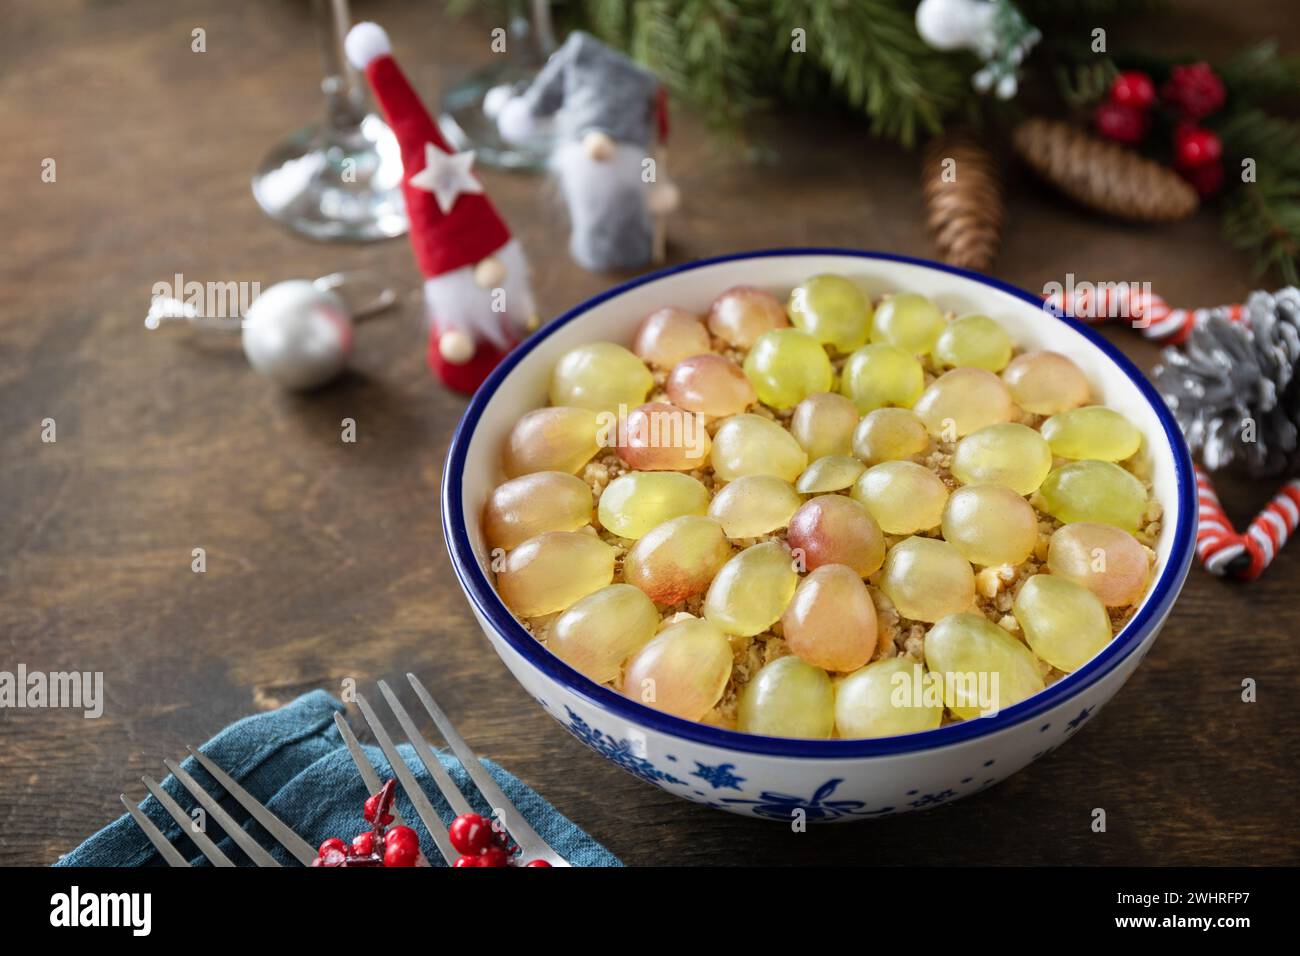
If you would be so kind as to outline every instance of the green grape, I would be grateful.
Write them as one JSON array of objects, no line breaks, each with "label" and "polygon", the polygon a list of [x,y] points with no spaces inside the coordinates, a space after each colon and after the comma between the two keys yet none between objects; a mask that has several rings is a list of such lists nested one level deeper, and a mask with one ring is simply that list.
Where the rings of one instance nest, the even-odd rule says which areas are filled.
[{"label": "green grape", "polygon": [[533,618],[562,611],[584,596],[611,583],[614,571],[615,550],[593,534],[581,532],[545,532],[524,542],[506,555],[504,565],[497,575],[498,590],[504,602],[520,618]]},{"label": "green grape", "polygon": [[489,547],[511,549],[528,539],[546,531],[574,531],[590,523],[593,509],[592,492],[586,483],[571,474],[552,470],[528,474],[505,482],[492,492],[484,509],[483,522],[484,535]]},{"label": "green grape", "polygon": [[885,461],[907,459],[920,454],[929,447],[930,439],[924,423],[913,411],[902,408],[885,407],[876,409],[866,414],[858,425],[853,436],[853,453],[869,467]]},{"label": "green grape", "polygon": [[636,330],[632,352],[649,366],[669,370],[684,359],[711,351],[711,342],[707,329],[699,317],[685,310],[674,307],[666,307],[646,315]]},{"label": "green grape", "polygon": [[714,417],[721,417],[741,413],[757,400],[755,389],[742,369],[723,355],[707,354],[690,357],[678,363],[672,371],[666,383],[666,390],[670,399],[680,407]]},{"label": "green grape", "polygon": [[649,597],[632,585],[620,583],[606,586],[578,600],[557,618],[547,638],[547,647],[562,660],[597,683],[607,683],[618,677],[624,661],[652,639],[659,627],[659,614]]},{"label": "green grape", "polygon": [[887,461],[867,469],[853,486],[852,497],[865,506],[885,533],[893,535],[911,534],[937,527],[940,523],[949,492],[941,479],[928,468],[911,461]]},{"label": "green grape", "polygon": [[1112,633],[1108,614],[1099,599],[1084,586],[1054,574],[1036,574],[1024,582],[1013,603],[1013,613],[1034,653],[1057,669],[1068,672],[1078,669],[1110,642]]},{"label": "green grape", "polygon": [[790,421],[790,431],[812,460],[830,455],[850,454],[853,433],[858,424],[859,416],[856,406],[845,396],[831,392],[818,392],[808,396],[797,405]]},{"label": "green grape", "polygon": [[940,727],[944,710],[942,705],[926,703],[926,675],[920,663],[907,655],[877,661],[854,672],[837,682],[835,698],[835,720],[838,737],[848,739],[883,737],[921,732]]},{"label": "green grape", "polygon": [[789,323],[785,308],[777,298],[768,292],[753,287],[739,286],[725,291],[711,305],[708,317],[708,330],[727,344],[739,349],[750,349],[761,335],[771,330],[788,327]]},{"label": "green grape", "polygon": [[1010,336],[997,322],[985,315],[973,314],[957,318],[947,325],[935,344],[934,356],[941,364],[952,367],[975,367],[996,373],[1004,369],[1012,357],[1013,343]]},{"label": "green grape", "polygon": [[1030,495],[1041,485],[1051,469],[1052,455],[1050,447],[1038,431],[1018,423],[1001,423],[987,426],[961,439],[954,450],[951,466],[951,473],[964,484],[989,483],[1005,485],[1020,495]]},{"label": "green grape", "polygon": [[720,523],[727,537],[733,539],[757,538],[787,526],[791,517],[803,503],[803,499],[795,491],[788,481],[769,475],[746,475],[729,482],[718,491],[709,505],[708,514]]},{"label": "green grape", "polygon": [[798,581],[791,554],[780,541],[767,541],[749,547],[727,561],[710,585],[703,606],[703,616],[727,633],[740,636],[753,636],[766,630],[782,615],[792,596]]},{"label": "green grape", "polygon": [[623,580],[639,588],[655,602],[664,606],[672,605],[704,592],[717,572],[731,555],[731,547],[720,524],[711,518],[697,515],[684,515],[657,525],[640,538],[626,554],[623,565]]},{"label": "green grape", "polygon": [[1113,526],[1079,521],[1058,528],[1049,541],[1048,566],[1052,573],[1073,581],[1089,589],[1108,607],[1127,607],[1141,599],[1151,573],[1147,550],[1130,534]]},{"label": "green grape", "polygon": [[650,372],[639,358],[623,347],[609,342],[593,342],[576,347],[562,356],[556,365],[552,377],[549,396],[552,405],[581,407],[601,411],[617,412],[620,405],[630,408],[642,404],[654,383]]},{"label": "green grape", "polygon": [[690,618],[668,626],[632,657],[625,668],[621,691],[627,696],[661,711],[690,720],[699,720],[717,705],[730,678],[733,664],[733,654],[726,636],[715,626],[704,620]]},{"label": "green grape", "polygon": [[688,475],[674,472],[632,472],[613,479],[600,496],[597,513],[602,526],[620,537],[636,539],[667,520],[684,515],[702,515],[706,513],[709,501],[708,491],[700,481]]},{"label": "green grape", "polygon": [[737,726],[740,731],[768,736],[816,739],[830,738],[834,728],[834,688],[826,672],[791,655],[770,662],[760,669],[743,689],[738,700]]},{"label": "green grape", "polygon": [[1035,351],[1022,354],[1013,359],[1001,374],[1016,404],[1027,412],[1043,415],[1052,415],[1086,404],[1090,399],[1090,388],[1085,376],[1075,363],[1065,356],[1052,351]]},{"label": "green grape", "polygon": [[912,408],[915,414],[921,418],[930,434],[942,440],[953,441],[988,425],[1010,421],[1016,415],[1009,391],[996,375],[984,369],[968,367],[954,369],[941,376],[928,386]]},{"label": "green grape", "polygon": [[794,288],[787,307],[788,315],[795,326],[824,344],[846,353],[861,346],[867,341],[873,314],[871,303],[853,282],[842,276],[831,274],[815,275]]},{"label": "green grape", "polygon": [[801,474],[796,483],[797,491],[804,494],[818,494],[838,491],[851,487],[863,472],[866,467],[854,457],[846,455],[832,455],[817,459]]},{"label": "green grape", "polygon": [[889,548],[879,586],[902,616],[914,621],[933,622],[947,615],[968,610],[973,606],[975,598],[975,581],[970,563],[951,544],[937,539],[913,536]]},{"label": "green grape", "polygon": [[1041,431],[1056,456],[1071,459],[1093,459],[1105,461],[1123,461],[1137,452],[1141,444],[1141,435],[1137,428],[1121,414],[1104,406],[1094,405],[1076,408],[1054,415],[1042,424]]},{"label": "green grape", "polygon": [[807,455],[789,432],[773,420],[752,414],[742,414],[728,417],[715,432],[711,457],[716,477],[727,482],[746,475],[773,475],[789,482],[794,482],[807,466]]},{"label": "green grape", "polygon": [[1025,645],[978,613],[955,613],[941,619],[927,633],[924,643],[925,662],[931,673],[939,675],[944,679],[945,704],[958,718],[971,719],[1009,707],[1044,689],[1045,684],[1033,655]]},{"label": "green grape", "polygon": [[585,408],[565,407],[547,407],[525,413],[513,427],[507,439],[503,465],[508,478],[543,471],[558,471],[572,474],[582,469],[600,450],[601,420],[597,412]]},{"label": "green grape", "polygon": [[744,372],[754,387],[760,400],[773,408],[784,409],[793,407],[810,394],[827,391],[832,387],[834,374],[829,357],[815,338],[797,329],[778,329],[764,334],[755,342],[744,360]]},{"label": "green grape", "polygon": [[1113,525],[1133,534],[1142,524],[1147,506],[1147,491],[1136,477],[1116,464],[1109,462],[1086,460],[1068,463],[1052,471],[1042,484],[1041,495],[1046,512],[1064,523],[1089,522]]},{"label": "green grape", "polygon": [[983,566],[1016,565],[1026,560],[1034,551],[1038,534],[1037,519],[1033,509],[1024,498],[1005,486],[992,484],[973,484],[956,489],[950,496],[944,511],[941,525],[944,538],[972,563]]},{"label": "green grape", "polygon": [[879,525],[859,502],[842,495],[830,494],[816,497],[803,504],[790,519],[786,542],[802,560],[803,570],[813,570],[826,565],[837,564],[849,566],[861,577],[867,577],[880,569],[885,557],[885,541]]},{"label": "green grape", "polygon": [[837,672],[848,672],[864,665],[873,655],[877,642],[877,615],[870,593],[855,569],[839,564],[828,564],[814,569],[799,583],[792,600],[782,616],[782,634],[792,653],[814,666]]},{"label": "green grape", "polygon": [[668,403],[654,402],[639,406],[626,414],[624,435],[619,436],[618,455],[631,468],[641,471],[692,471],[706,466],[711,446],[711,439],[705,427],[703,417]]},{"label": "green grape", "polygon": [[930,352],[946,326],[942,313],[934,303],[924,296],[913,293],[900,293],[887,298],[875,311],[870,340],[874,343],[888,343],[899,347],[914,355],[922,355]]},{"label": "green grape", "polygon": [[910,408],[924,391],[924,372],[920,363],[913,354],[894,345],[874,342],[853,352],[844,366],[839,390],[854,402],[861,413],[889,405]]}]

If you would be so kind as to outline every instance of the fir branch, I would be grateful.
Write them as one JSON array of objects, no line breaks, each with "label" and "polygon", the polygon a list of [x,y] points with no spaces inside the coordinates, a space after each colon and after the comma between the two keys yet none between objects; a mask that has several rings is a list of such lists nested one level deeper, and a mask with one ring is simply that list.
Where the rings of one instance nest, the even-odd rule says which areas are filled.
[{"label": "fir branch", "polygon": [[1259,276],[1273,267],[1286,285],[1300,285],[1300,178],[1292,176],[1278,176],[1268,173],[1260,176],[1257,182],[1245,183],[1230,192],[1224,201],[1223,226],[1225,236],[1233,246],[1253,252],[1257,257],[1256,272]]},{"label": "fir branch", "polygon": [[1300,99],[1300,56],[1279,56],[1276,40],[1269,40],[1247,48],[1224,62],[1217,68],[1227,87],[1235,98],[1254,104],[1276,101]]}]

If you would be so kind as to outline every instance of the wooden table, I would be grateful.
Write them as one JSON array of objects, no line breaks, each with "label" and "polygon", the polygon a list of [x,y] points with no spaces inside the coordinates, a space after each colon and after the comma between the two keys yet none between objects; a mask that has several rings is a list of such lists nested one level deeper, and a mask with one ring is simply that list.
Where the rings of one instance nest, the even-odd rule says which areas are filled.
[{"label": "wooden table", "polygon": [[[106,708],[98,721],[65,711],[0,710],[0,864],[47,864],[119,813],[118,792],[142,795],[139,778],[244,714],[278,706],[309,689],[421,673],[475,746],[511,769],[630,864],[873,862],[877,863],[1238,864],[1297,862],[1294,707],[1300,547],[1292,547],[1256,585],[1226,584],[1195,568],[1154,652],[1113,703],[1069,745],[986,794],[924,814],[802,833],[697,807],[651,788],[595,756],[539,711],[490,651],[454,581],[439,530],[435,486],[463,400],[437,388],[424,370],[416,276],[404,240],[365,247],[314,244],[286,234],[262,216],[249,193],[249,174],[272,141],[317,110],[318,61],[304,3],[26,3],[5,16],[0,106],[7,146],[0,154],[0,211],[7,239],[0,267],[0,669],[104,671]],[[860,246],[928,256],[913,157],[869,139],[862,124],[814,117],[763,121],[753,131],[780,151],[779,165],[751,165],[682,116],[672,159],[687,202],[673,226],[673,261],[745,248],[809,244]],[[286,396],[252,373],[237,350],[202,351],[141,328],[153,284],[173,277],[263,282],[369,267],[390,271],[410,290],[398,317],[364,327],[351,373],[333,388],[305,397]],[[1247,261],[1224,246],[1211,214],[1159,230],[1129,227],[1081,213],[1012,171],[1011,226],[995,274],[1030,290],[1062,278],[1148,280],[1175,304],[1233,302],[1252,287]],[[488,189],[534,260],[539,300],[550,315],[608,286],[567,260],[561,220],[537,179],[487,171]],[[489,56],[487,22],[446,23],[432,5],[393,2],[358,2],[357,15],[385,22],[425,96]],[[1292,50],[1300,37],[1263,3],[1203,4],[1180,20],[1199,24],[1189,37],[1170,26],[1166,43],[1200,42],[1213,53],[1286,28]],[[1222,489],[1238,520],[1253,512],[1271,489],[1234,481]],[[1157,351],[1123,328],[1106,333],[1148,369]],[[190,52],[191,29],[207,29],[207,53]],[[1259,703],[1240,701],[1245,677],[1258,681]],[[356,419],[357,442],[340,442],[341,419]],[[1107,809],[1107,833],[1090,830],[1095,807]],[[40,181],[44,158],[57,160],[57,182]],[[41,442],[43,419],[56,420],[57,442]],[[196,547],[206,549],[206,573],[190,570]]]}]

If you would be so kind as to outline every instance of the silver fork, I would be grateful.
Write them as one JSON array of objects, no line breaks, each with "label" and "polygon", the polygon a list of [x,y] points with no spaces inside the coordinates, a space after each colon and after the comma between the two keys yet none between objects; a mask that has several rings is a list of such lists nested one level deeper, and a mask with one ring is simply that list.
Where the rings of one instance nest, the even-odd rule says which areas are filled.
[{"label": "silver fork", "polygon": [[[555,868],[570,866],[528,823],[506,796],[415,675],[407,672],[406,677],[442,736],[492,810],[492,814],[519,847],[521,861],[543,860]],[[460,854],[451,844],[447,831],[418,782],[398,753],[391,737],[368,701],[358,692],[355,699],[364,719],[392,768],[394,773],[446,862],[451,866]],[[381,680],[378,687],[416,753],[455,815],[474,812],[457,786],[388,684]],[[377,781],[374,771],[341,716],[336,715],[336,722],[363,779],[369,774]]]}]

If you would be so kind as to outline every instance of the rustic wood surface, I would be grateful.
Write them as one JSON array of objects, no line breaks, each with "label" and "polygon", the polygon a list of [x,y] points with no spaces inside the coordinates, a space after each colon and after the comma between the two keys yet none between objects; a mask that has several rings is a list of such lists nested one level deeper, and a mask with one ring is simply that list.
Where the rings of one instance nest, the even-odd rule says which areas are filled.
[{"label": "rustic wood surface", "polygon": [[[645,785],[594,755],[541,713],[490,651],[456,586],[441,539],[434,488],[463,400],[437,388],[424,370],[415,274],[404,240],[365,247],[313,244],[282,232],[261,215],[248,190],[250,172],[273,141],[318,110],[318,57],[304,2],[121,2],[10,3],[0,35],[0,218],[6,233],[0,267],[0,669],[103,670],[107,702],[98,721],[64,711],[0,710],[0,864],[48,864],[121,811],[116,795],[233,720],[316,688],[420,672],[474,746],[518,774],[629,864],[834,863],[1272,864],[1297,861],[1295,692],[1300,546],[1292,546],[1258,584],[1226,584],[1195,568],[1154,652],[1110,706],[1068,745],[990,792],[927,813],[802,833],[693,806]],[[790,114],[755,124],[753,137],[776,148],[780,161],[755,166],[681,116],[672,161],[687,202],[672,226],[672,261],[752,247],[810,244],[857,246],[928,255],[914,156],[870,140],[860,122]],[[237,349],[201,350],[141,328],[153,282],[171,279],[274,281],[366,266],[387,270],[411,290],[398,317],[364,327],[350,375],[310,397],[288,397],[250,372]],[[1148,280],[1174,304],[1234,302],[1253,286],[1248,261],[1224,247],[1212,214],[1165,228],[1133,228],[1078,212],[1013,169],[1009,226],[995,275],[1032,290],[1071,271],[1082,279]],[[539,300],[551,315],[606,287],[612,278],[583,273],[566,258],[560,218],[537,179],[487,171],[488,189],[533,258]],[[488,58],[489,22],[442,20],[435,3],[357,2],[356,15],[385,22],[424,95]],[[1162,25],[1161,43],[1219,52],[1272,33],[1294,52],[1300,39],[1282,4],[1205,2]],[[1239,521],[1253,512],[1272,489],[1238,480],[1221,489]],[[1106,334],[1149,370],[1157,351],[1123,328]],[[1240,702],[1244,677],[1258,681],[1259,703]],[[190,52],[190,31],[207,29],[207,53]],[[340,442],[342,418],[357,420],[357,443]],[[57,159],[57,183],[40,182],[43,158]],[[207,549],[207,573],[190,571],[194,547]],[[1107,809],[1108,832],[1091,832],[1094,807]],[[42,419],[56,419],[57,443],[41,443]]]}]

